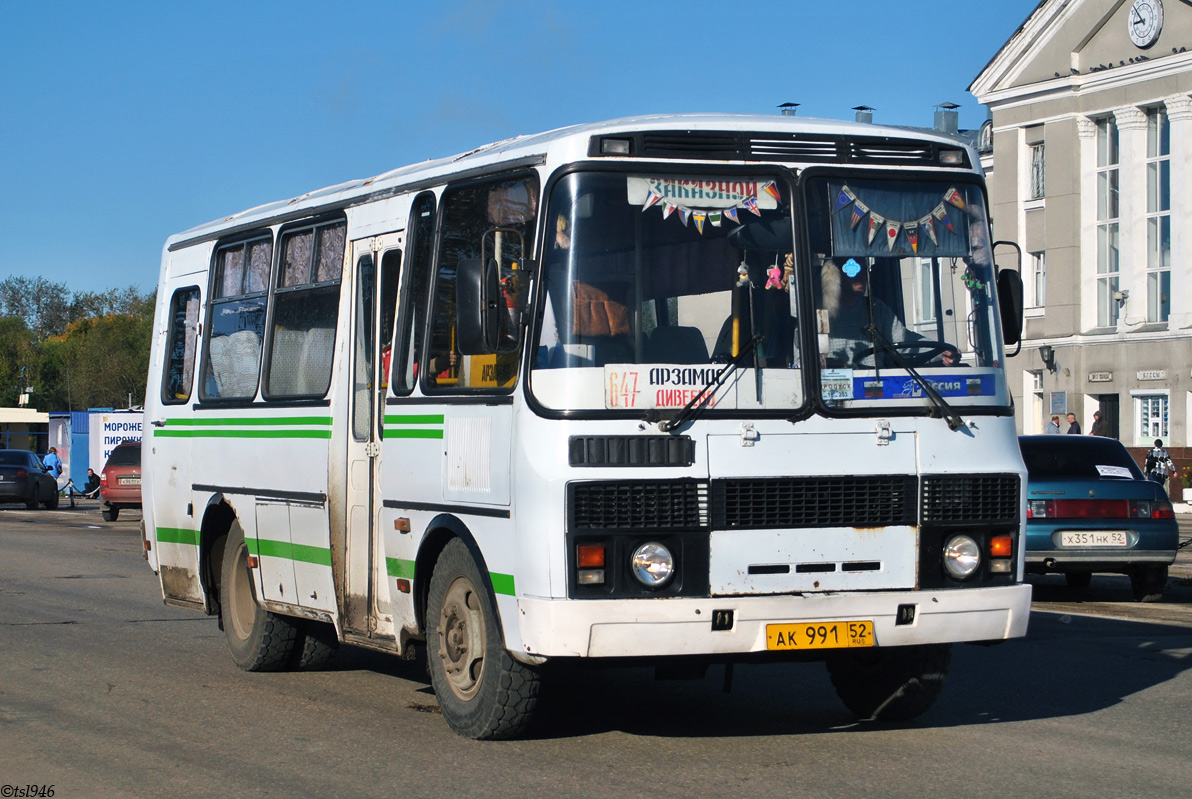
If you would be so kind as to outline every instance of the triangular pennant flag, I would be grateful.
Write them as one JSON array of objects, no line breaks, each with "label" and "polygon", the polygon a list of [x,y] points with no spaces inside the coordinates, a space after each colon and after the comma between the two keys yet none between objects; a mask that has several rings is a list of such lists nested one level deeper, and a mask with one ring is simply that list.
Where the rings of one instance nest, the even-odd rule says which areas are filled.
[{"label": "triangular pennant flag", "polygon": [[917,221],[903,224],[903,228],[911,245],[913,253],[917,254],[918,248],[918,228]]},{"label": "triangular pennant flag", "polygon": [[835,213],[856,200],[855,196],[847,186],[843,186],[837,198],[833,213]]},{"label": "triangular pennant flag", "polygon": [[702,234],[704,225],[707,217],[706,212],[698,211],[692,214],[698,230]]},{"label": "triangular pennant flag", "polygon": [[956,188],[950,188],[944,195],[945,200],[959,209],[963,210],[965,207],[965,201]]},{"label": "triangular pennant flag", "polygon": [[708,220],[712,225],[714,227],[721,227],[723,219],[723,214],[720,212],[715,212],[708,215]]},{"label": "triangular pennant flag", "polygon": [[770,181],[763,186],[764,191],[777,201],[781,201],[781,196],[774,182]]},{"label": "triangular pennant flag", "polygon": [[666,219],[673,214],[676,209],[675,205],[668,203],[664,203],[663,212],[663,218]]},{"label": "triangular pennant flag", "polygon": [[919,221],[920,227],[927,233],[933,244],[938,246],[938,240],[935,231],[931,215],[928,215]]},{"label": "triangular pennant flag", "polygon": [[885,223],[885,218],[871,212],[868,231],[868,243],[872,244],[877,232]]},{"label": "triangular pennant flag", "polygon": [[757,216],[762,216],[758,204],[757,199],[753,197],[747,197],[743,203],[745,208]]},{"label": "triangular pennant flag", "polygon": [[739,222],[738,213],[736,208],[726,208],[723,213],[725,217],[726,217],[735,223],[740,224]]},{"label": "triangular pennant flag", "polygon": [[955,232],[945,206],[941,203],[933,212],[933,217],[943,223],[948,231]]},{"label": "triangular pennant flag", "polygon": [[852,217],[850,221],[850,229],[855,229],[860,220],[869,212],[869,208],[860,201],[856,200],[853,207]]},{"label": "triangular pennant flag", "polygon": [[647,196],[642,208],[643,212],[658,202],[662,199],[662,195],[651,188],[647,191]]},{"label": "triangular pennant flag", "polygon": [[894,221],[888,221],[886,225],[887,248],[892,251],[894,244],[897,239],[901,227],[901,223]]},{"label": "triangular pennant flag", "polygon": [[691,214],[690,210],[685,208],[679,208],[680,218],[685,227],[687,225]]}]

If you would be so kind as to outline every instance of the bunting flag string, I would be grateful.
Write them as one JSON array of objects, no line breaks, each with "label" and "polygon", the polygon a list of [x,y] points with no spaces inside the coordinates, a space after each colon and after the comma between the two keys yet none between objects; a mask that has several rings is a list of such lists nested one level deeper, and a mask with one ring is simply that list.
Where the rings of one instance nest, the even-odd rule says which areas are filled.
[{"label": "bunting flag string", "polygon": [[921,234],[925,234],[934,246],[939,246],[937,224],[952,233],[957,232],[947,206],[961,210],[966,209],[966,201],[957,188],[953,187],[944,192],[943,199],[930,213],[918,219],[908,220],[892,220],[878,214],[860,200],[853,190],[844,184],[834,200],[832,214],[839,213],[846,208],[850,209],[849,229],[855,230],[862,220],[868,217],[867,242],[871,246],[879,231],[884,231],[888,251],[892,252],[898,240],[904,236],[913,254],[919,254]]},{"label": "bunting flag string", "polygon": [[[627,183],[630,204],[641,206],[643,212],[654,207],[661,207],[663,220],[677,213],[685,227],[693,219],[699,233],[703,234],[706,224],[719,229],[726,219],[737,225],[742,224],[739,210],[743,209],[760,218],[763,211],[778,208],[782,200],[782,195],[775,181],[737,180],[698,181],[663,178],[647,178],[629,177]],[[855,201],[855,195],[849,201]]]}]

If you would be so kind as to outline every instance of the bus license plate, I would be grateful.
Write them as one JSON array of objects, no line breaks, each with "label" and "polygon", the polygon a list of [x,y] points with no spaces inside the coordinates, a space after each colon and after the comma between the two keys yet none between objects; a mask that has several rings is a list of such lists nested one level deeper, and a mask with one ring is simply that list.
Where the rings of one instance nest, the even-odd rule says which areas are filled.
[{"label": "bus license plate", "polygon": [[791,650],[824,649],[874,646],[873,622],[867,621],[844,621],[812,623],[767,624],[767,650]]},{"label": "bus license plate", "polygon": [[1097,547],[1124,547],[1129,546],[1126,531],[1070,531],[1061,533],[1061,546],[1070,547],[1090,546]]}]

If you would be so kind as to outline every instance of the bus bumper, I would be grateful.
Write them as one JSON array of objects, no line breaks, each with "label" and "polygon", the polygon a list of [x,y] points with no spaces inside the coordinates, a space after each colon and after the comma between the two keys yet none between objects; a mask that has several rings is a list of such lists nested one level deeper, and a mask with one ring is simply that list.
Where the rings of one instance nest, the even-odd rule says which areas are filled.
[{"label": "bus bumper", "polygon": [[[517,599],[522,651],[527,657],[623,657],[693,655],[727,655],[767,651],[767,624],[872,620],[876,646],[896,646],[973,641],[996,641],[1025,636],[1031,604],[1031,586],[1021,584],[1005,587],[940,591],[848,593],[679,599],[557,600],[523,597]],[[732,627],[713,630],[713,618],[725,619],[724,611],[732,611]],[[900,605],[914,607],[913,619],[908,622],[906,609],[899,615]]]}]

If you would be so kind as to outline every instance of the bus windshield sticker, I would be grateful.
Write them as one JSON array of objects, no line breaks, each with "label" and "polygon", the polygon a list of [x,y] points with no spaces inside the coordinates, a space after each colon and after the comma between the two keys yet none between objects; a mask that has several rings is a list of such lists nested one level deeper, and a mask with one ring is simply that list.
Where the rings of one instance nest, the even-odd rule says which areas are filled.
[{"label": "bus windshield sticker", "polygon": [[854,386],[853,371],[849,369],[822,369],[820,373],[823,399],[833,401],[853,399],[854,394]]},{"label": "bus windshield sticker", "polygon": [[[922,385],[914,377],[900,376],[888,376],[876,377],[854,377],[851,391],[848,398],[855,396],[867,399],[918,399],[925,396]],[[993,374],[981,374],[960,376],[950,375],[926,378],[937,392],[943,397],[957,397],[992,396],[995,392],[996,382]],[[828,397],[827,392],[827,385],[826,381],[824,399],[841,399],[846,397]],[[822,374],[837,370],[825,370]]]}]

